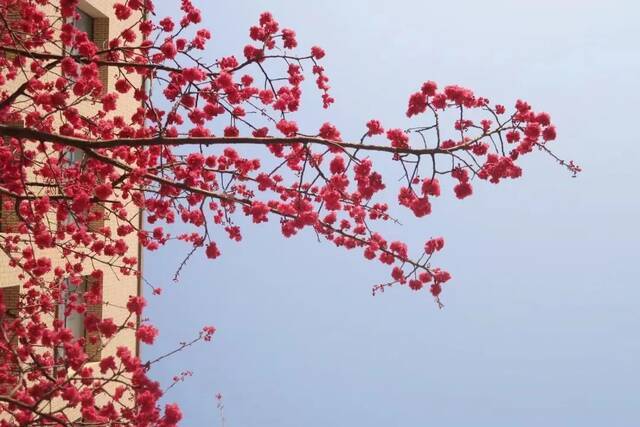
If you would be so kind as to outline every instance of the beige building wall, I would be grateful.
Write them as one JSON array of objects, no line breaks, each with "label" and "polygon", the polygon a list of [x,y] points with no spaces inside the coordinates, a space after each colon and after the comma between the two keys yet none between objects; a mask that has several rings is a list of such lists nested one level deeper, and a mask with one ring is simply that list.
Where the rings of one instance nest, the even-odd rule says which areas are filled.
[{"label": "beige building wall", "polygon": [[[130,295],[137,295],[140,291],[139,279],[135,276],[125,276],[105,266],[101,266],[104,272],[103,287],[103,304],[101,308],[101,318],[112,318],[116,324],[122,323],[128,314],[125,306]],[[81,0],[79,8],[94,18],[94,39],[99,48],[105,47],[108,40],[115,37],[123,30],[129,27],[130,23],[119,21],[115,18],[113,6],[116,0]],[[8,259],[5,254],[0,254],[0,286],[7,297],[12,293],[6,289],[21,284],[18,277],[19,271],[8,266]],[[102,356],[113,354],[118,346],[125,346],[130,348],[134,354],[138,352],[134,331],[128,330],[119,334],[109,342],[103,351]],[[129,119],[139,105],[130,91],[127,95],[119,94],[118,109],[115,113]],[[109,91],[113,90],[116,71],[102,66],[101,77],[106,82]],[[126,240],[130,250],[127,256],[136,256],[140,260],[140,248],[134,232]],[[141,214],[136,208],[130,208],[129,216],[134,222],[139,223]],[[56,253],[51,251],[43,251],[40,256],[50,256],[56,267]],[[113,218],[108,218],[104,223],[113,229],[118,226]],[[139,75],[127,76],[135,81],[139,82]],[[91,265],[87,263],[87,274],[92,271]],[[16,87],[22,82],[18,81],[14,83]],[[91,106],[84,106],[85,110]]]}]

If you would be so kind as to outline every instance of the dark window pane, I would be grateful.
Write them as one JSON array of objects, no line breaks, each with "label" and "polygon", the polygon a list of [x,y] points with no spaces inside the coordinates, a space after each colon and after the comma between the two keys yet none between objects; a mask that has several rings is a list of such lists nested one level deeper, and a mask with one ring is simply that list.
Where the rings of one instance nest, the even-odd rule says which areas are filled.
[{"label": "dark window pane", "polygon": [[86,33],[90,40],[94,40],[94,35],[93,26],[94,18],[89,15],[85,12],[79,9],[77,11],[79,15],[79,19],[76,20],[75,25],[78,29]]}]

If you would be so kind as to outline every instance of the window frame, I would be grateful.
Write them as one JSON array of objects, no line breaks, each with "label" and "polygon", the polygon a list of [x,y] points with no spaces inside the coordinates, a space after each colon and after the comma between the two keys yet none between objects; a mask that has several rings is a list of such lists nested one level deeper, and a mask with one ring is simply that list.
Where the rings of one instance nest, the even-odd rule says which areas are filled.
[{"label": "window frame", "polygon": [[[84,337],[84,350],[88,357],[88,362],[97,362],[101,360],[102,344],[99,332],[88,332],[86,328],[85,321],[87,315],[92,314],[102,320],[103,316],[102,311],[102,306],[103,290],[102,281],[98,281],[91,275],[82,276],[82,282],[78,285],[72,285],[69,278],[64,278],[63,282],[65,289],[61,292],[60,299],[57,304],[55,315],[55,319],[62,322],[62,326],[71,330],[75,341]],[[100,286],[100,302],[90,304],[83,301],[85,305],[85,310],[82,314],[75,311],[68,316],[64,316],[69,300],[69,295],[76,292],[84,300],[84,294],[90,290],[92,286]],[[81,330],[79,329],[74,331],[67,323],[72,316],[80,320],[81,324]],[[64,346],[58,346],[55,350],[55,359],[59,361],[64,360]],[[96,342],[91,342],[91,337],[96,337]],[[75,289],[69,292],[72,287]]]}]

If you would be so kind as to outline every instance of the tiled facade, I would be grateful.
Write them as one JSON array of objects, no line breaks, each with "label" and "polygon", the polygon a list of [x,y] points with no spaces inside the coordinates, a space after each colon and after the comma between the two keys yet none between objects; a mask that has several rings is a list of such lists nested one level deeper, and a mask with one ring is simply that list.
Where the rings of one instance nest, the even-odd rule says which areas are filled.
[{"label": "tiled facade", "polygon": [[[104,275],[102,286],[103,302],[101,306],[88,306],[90,311],[102,318],[112,318],[116,324],[121,324],[128,315],[128,311],[124,308],[130,295],[137,295],[140,291],[140,286],[138,278],[134,276],[123,276],[107,267],[103,267]],[[79,8],[93,18],[93,26],[94,40],[99,48],[106,48],[108,40],[114,37],[130,25],[126,22],[119,21],[114,17],[113,6],[116,0],[81,0]],[[19,271],[9,267],[7,258],[4,254],[0,254],[0,288],[5,298],[6,305],[16,304],[18,286],[20,282],[18,278]],[[118,346],[127,346],[137,354],[138,350],[133,330],[126,330],[112,339],[103,351],[102,355],[113,353]],[[127,95],[120,94],[117,114],[129,118],[135,111],[138,106],[131,93]],[[1,211],[0,216],[0,232],[11,232],[12,225],[15,221],[15,213]],[[112,74],[116,71],[103,66],[100,70],[100,78],[111,91],[115,80]],[[128,256],[140,257],[140,248],[134,233],[125,239],[130,249]],[[99,360],[100,354],[96,351],[98,346],[88,343],[85,349],[92,357],[93,362]],[[136,221],[140,221],[141,213],[132,210],[129,217]],[[55,264],[56,257],[55,252],[44,251],[41,255],[51,257]],[[114,227],[107,216],[104,224]],[[89,224],[90,228],[103,226],[99,224]],[[92,268],[88,263],[86,271],[90,272]],[[129,77],[135,80],[138,76]],[[20,81],[13,83],[17,86]]]}]

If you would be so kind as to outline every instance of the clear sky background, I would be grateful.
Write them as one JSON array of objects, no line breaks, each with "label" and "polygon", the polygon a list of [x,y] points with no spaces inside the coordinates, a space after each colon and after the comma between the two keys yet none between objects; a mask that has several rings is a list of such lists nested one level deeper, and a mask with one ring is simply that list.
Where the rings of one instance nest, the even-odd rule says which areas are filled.
[{"label": "clear sky background", "polygon": [[[170,280],[186,248],[176,245],[145,257],[146,276],[164,289],[162,297],[151,297],[149,315],[162,332],[157,346],[143,349],[146,359],[192,336],[202,325],[213,324],[219,329],[213,342],[176,355],[154,368],[154,375],[164,382],[180,370],[191,369],[195,376],[171,391],[166,399],[179,402],[185,411],[184,426],[221,426],[213,395],[223,393],[227,426],[295,427],[358,426],[640,426],[640,279],[640,226],[638,109],[640,92],[640,7],[636,1],[371,1],[196,1],[215,37],[208,55],[239,54],[248,39],[248,29],[263,10],[271,10],[282,25],[296,29],[302,48],[317,44],[327,49],[326,66],[337,103],[327,112],[320,110],[316,93],[306,95],[307,109],[297,119],[310,130],[331,119],[347,138],[359,137],[367,120],[376,117],[388,126],[404,126],[407,96],[426,80],[469,87],[494,101],[512,105],[520,97],[551,113],[559,133],[555,151],[580,163],[586,171],[575,179],[543,155],[534,155],[525,161],[525,177],[496,186],[480,182],[473,197],[460,201],[451,196],[438,200],[432,216],[414,221],[402,210],[403,227],[384,227],[391,237],[403,238],[418,249],[430,236],[444,235],[448,245],[437,261],[455,276],[444,292],[445,309],[439,311],[428,294],[397,288],[373,299],[370,286],[387,278],[388,271],[364,260],[360,253],[347,253],[304,233],[288,241],[281,238],[278,223],[245,228],[242,244],[223,242],[223,257],[211,263],[200,256],[188,265],[178,285]],[[176,0],[158,2],[159,16],[176,15]],[[377,162],[393,178],[397,164]]]}]

